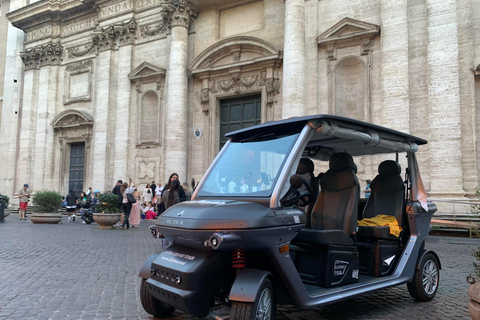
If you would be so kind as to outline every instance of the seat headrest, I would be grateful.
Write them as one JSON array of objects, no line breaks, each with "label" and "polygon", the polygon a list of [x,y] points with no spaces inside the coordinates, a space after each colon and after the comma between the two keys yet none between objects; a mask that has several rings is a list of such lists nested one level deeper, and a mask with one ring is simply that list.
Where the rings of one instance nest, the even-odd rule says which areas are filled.
[{"label": "seat headrest", "polygon": [[398,162],[391,160],[386,160],[381,163],[378,168],[378,173],[381,175],[400,175],[401,173],[401,167]]},{"label": "seat headrest", "polygon": [[301,158],[299,164],[297,168],[296,174],[300,174],[301,175],[307,173],[313,173],[314,169],[314,164],[312,160],[307,158]]},{"label": "seat headrest", "polygon": [[329,168],[332,170],[339,171],[351,168],[349,169],[355,170],[355,165],[352,157],[350,154],[341,152],[343,153],[335,153],[335,154],[331,156],[329,163]]}]

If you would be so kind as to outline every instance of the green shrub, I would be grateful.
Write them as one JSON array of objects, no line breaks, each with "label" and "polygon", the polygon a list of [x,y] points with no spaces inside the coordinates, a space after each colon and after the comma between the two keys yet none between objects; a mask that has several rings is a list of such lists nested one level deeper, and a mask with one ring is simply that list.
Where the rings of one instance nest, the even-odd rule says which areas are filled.
[{"label": "green shrub", "polygon": [[96,214],[97,213],[119,213],[118,206],[119,203],[118,196],[112,193],[102,193],[98,198],[98,202],[95,207]]},{"label": "green shrub", "polygon": [[56,212],[60,209],[62,202],[62,195],[55,191],[43,190],[42,191],[38,191],[34,194],[32,199],[33,201],[33,211],[39,213],[51,213]]},{"label": "green shrub", "polygon": [[9,204],[9,197],[6,195],[0,194],[0,196],[4,197],[4,202],[5,206],[4,207],[5,209],[8,208]]}]

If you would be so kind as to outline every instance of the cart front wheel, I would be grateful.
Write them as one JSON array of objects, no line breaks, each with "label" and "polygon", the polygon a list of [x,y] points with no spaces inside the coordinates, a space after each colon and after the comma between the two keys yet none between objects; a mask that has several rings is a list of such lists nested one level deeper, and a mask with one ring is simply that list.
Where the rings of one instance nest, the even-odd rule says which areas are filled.
[{"label": "cart front wheel", "polygon": [[274,320],[275,318],[276,307],[274,294],[272,282],[268,279],[265,279],[260,287],[256,297],[255,302],[248,303],[242,302],[233,302],[230,312],[230,320]]},{"label": "cart front wheel", "polygon": [[432,253],[428,253],[424,255],[420,263],[420,268],[416,270],[412,281],[413,282],[407,283],[408,290],[412,297],[417,301],[425,302],[433,299],[438,289],[439,281],[439,263],[436,257]]},{"label": "cart front wheel", "polygon": [[145,283],[147,279],[142,279],[140,290],[140,297],[141,303],[146,312],[152,315],[157,318],[164,318],[170,316],[175,310],[173,307],[165,305],[164,303],[153,297],[147,289]]}]

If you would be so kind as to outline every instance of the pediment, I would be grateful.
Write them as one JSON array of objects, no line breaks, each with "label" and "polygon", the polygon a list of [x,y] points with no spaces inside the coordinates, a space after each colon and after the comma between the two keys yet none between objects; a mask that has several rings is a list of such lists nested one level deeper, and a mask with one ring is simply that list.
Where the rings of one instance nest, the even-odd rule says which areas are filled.
[{"label": "pediment", "polygon": [[349,18],[345,18],[321,34],[317,38],[317,43],[320,45],[324,45],[329,43],[336,42],[348,41],[354,39],[358,39],[374,37],[380,33],[380,27],[377,25],[353,19]]},{"label": "pediment", "polygon": [[56,129],[61,128],[65,128],[85,126],[93,126],[93,118],[87,111],[75,109],[69,109],[62,112],[55,117],[51,123],[52,126]]},{"label": "pediment", "polygon": [[154,77],[163,76],[165,76],[166,72],[166,70],[150,63],[144,61],[129,74],[128,76],[130,80],[143,79]]},{"label": "pediment", "polygon": [[282,53],[278,48],[264,40],[253,37],[241,36],[221,40],[205,50],[194,60],[190,66],[191,74],[197,74],[202,72],[223,70],[233,67],[239,67],[256,63],[281,59]]}]

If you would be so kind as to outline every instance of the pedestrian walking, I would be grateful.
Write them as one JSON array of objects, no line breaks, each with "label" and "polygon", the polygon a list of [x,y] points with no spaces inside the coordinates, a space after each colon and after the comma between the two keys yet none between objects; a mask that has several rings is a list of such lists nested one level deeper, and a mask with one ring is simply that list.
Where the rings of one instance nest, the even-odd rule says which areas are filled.
[{"label": "pedestrian walking", "polygon": [[22,189],[18,192],[19,204],[19,220],[26,220],[26,212],[30,195],[29,186],[28,184],[24,184]]},{"label": "pedestrian walking", "polygon": [[153,201],[152,200],[153,194],[151,188],[150,189],[150,184],[147,184],[143,192],[144,202],[148,203]]},{"label": "pedestrian walking", "polygon": [[[66,207],[68,215],[68,222],[72,221],[72,218],[74,222],[75,220],[75,212],[77,204],[77,197],[73,190],[70,190],[68,195],[66,197],[66,203],[67,201]],[[73,213],[73,218],[72,216]]]}]

